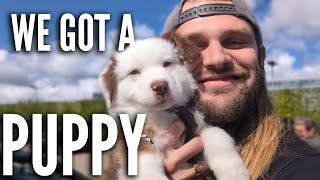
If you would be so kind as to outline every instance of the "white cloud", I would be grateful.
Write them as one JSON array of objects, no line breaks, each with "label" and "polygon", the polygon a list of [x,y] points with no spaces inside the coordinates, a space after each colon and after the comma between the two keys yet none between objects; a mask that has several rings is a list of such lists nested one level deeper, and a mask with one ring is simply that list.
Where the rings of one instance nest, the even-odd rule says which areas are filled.
[{"label": "white cloud", "polygon": [[303,1],[299,0],[273,0],[271,4],[271,16],[278,28],[285,28],[288,33],[294,36],[311,36],[319,34],[320,26],[320,21],[315,20],[318,18],[318,13],[315,7],[320,7],[320,1],[316,0],[308,0],[308,2]]},{"label": "white cloud", "polygon": [[[266,63],[265,67],[267,75],[267,79],[275,79],[288,78],[294,76],[293,70],[293,66],[296,61],[295,57],[289,54],[288,52],[278,50],[276,51],[271,52]],[[273,68],[273,78],[272,75],[272,68],[267,63],[272,60],[276,62],[276,64]]]},{"label": "white cloud", "polygon": [[308,2],[303,1],[299,0],[272,0],[270,3],[270,9],[264,17],[261,22],[261,28],[263,32],[263,35],[267,43],[271,46],[279,46],[290,48],[299,49],[303,51],[305,50],[305,41],[320,36],[320,21],[318,21],[318,13],[315,9],[316,7],[320,7],[320,1],[316,0],[308,0]]},{"label": "white cloud", "polygon": [[272,52],[271,52],[269,58],[268,56],[268,60],[275,60],[276,64],[277,63],[274,67],[273,77],[271,77],[271,68],[272,67],[267,64],[267,60],[265,67],[267,76],[267,79],[271,80],[272,79],[287,79],[306,78],[319,78],[320,76],[320,70],[319,72],[320,65],[320,61],[316,61],[318,62],[316,63],[313,61],[305,61],[305,63],[303,67],[299,68],[295,68],[294,64],[297,62],[297,59],[291,54],[285,51],[281,50],[276,50]]},{"label": "white cloud", "polygon": [[[6,51],[0,50],[0,99],[0,103],[10,103],[32,99],[56,101],[59,100],[75,100],[91,98],[93,93],[100,90],[97,83],[98,76],[105,67],[108,62],[108,58],[115,49],[115,42],[118,42],[117,37],[117,31],[108,32],[106,36],[106,43],[107,51],[102,53],[94,50],[88,53],[77,52],[71,53],[64,53],[57,49],[59,47],[56,42],[52,42],[52,51],[47,53],[40,53],[36,52],[24,53],[23,52],[8,54]],[[144,24],[134,27],[136,39],[146,38],[156,36],[153,30]],[[1,57],[4,57],[5,61],[1,61]]]},{"label": "white cloud", "polygon": [[19,86],[4,84],[0,84],[0,91],[1,103],[11,103],[22,102],[22,101],[35,100],[33,99],[35,96],[35,92],[32,88],[28,87]]},{"label": "white cloud", "polygon": [[147,26],[147,25],[142,24],[140,25],[139,25],[134,28],[135,36],[136,39],[142,39],[149,38],[155,36],[155,34],[154,30]]},{"label": "white cloud", "polygon": [[257,4],[257,0],[246,0],[246,1],[250,7],[250,8],[255,9],[255,8]]},{"label": "white cloud", "polygon": [[97,90],[99,89],[97,81],[97,79],[81,79],[83,80],[79,80],[77,84],[71,85],[73,84],[61,84],[54,86],[48,84],[38,88],[37,91],[37,100],[56,101],[69,100],[73,101],[74,100],[87,99],[91,99],[93,95],[93,93],[98,91]]},{"label": "white cloud", "polygon": [[[315,8],[320,6],[320,1],[316,0],[308,0],[308,2],[299,0],[271,0],[269,4],[265,7],[269,7],[264,16],[262,17],[260,22],[266,48],[272,53],[268,54],[267,60],[273,59],[276,60],[277,64],[274,69],[274,78],[278,79],[320,77],[320,71],[318,70],[320,66],[320,54],[315,50],[320,49],[320,41],[318,40],[320,37],[320,21],[317,21],[318,17],[318,13]],[[270,79],[271,74],[271,70],[270,66],[266,65],[267,78]],[[300,56],[295,57],[295,54]]]},{"label": "white cloud", "polygon": [[3,61],[5,61],[7,58],[8,52],[5,50],[0,49],[0,62]]}]

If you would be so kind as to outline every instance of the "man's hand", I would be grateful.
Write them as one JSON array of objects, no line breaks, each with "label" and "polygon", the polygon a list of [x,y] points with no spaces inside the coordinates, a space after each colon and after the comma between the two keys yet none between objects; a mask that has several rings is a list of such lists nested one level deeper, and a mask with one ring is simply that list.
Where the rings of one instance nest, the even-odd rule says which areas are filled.
[{"label": "man's hand", "polygon": [[[203,144],[200,137],[195,137],[187,143],[181,147],[177,149],[171,148],[169,147],[165,153],[164,166],[167,174],[170,179],[180,179],[178,180],[186,179],[190,179],[196,176],[196,173],[193,164],[188,163],[187,161],[196,155],[200,153],[203,149]],[[170,127],[168,136],[173,137],[169,139],[175,140],[179,140],[178,139],[181,135],[185,129],[185,127],[181,121],[175,121]],[[202,173],[206,169],[204,165],[199,163]],[[176,142],[172,142],[173,145]]]}]

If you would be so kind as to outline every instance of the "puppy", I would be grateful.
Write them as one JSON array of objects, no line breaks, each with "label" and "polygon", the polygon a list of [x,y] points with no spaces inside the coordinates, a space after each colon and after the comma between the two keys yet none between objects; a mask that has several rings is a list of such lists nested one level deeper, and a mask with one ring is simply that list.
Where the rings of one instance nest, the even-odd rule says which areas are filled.
[{"label": "puppy", "polygon": [[[151,139],[151,143],[146,138],[142,138],[139,145],[138,176],[134,179],[140,179],[147,180],[151,179],[168,180],[163,167],[163,153],[167,146],[170,140],[164,138],[168,131],[169,126],[175,121],[182,120],[178,113],[174,113],[175,108],[185,106],[192,98],[197,86],[192,76],[188,71],[186,67],[194,60],[198,58],[199,54],[197,50],[184,39],[178,36],[173,31],[160,38],[154,38],[137,41],[124,51],[119,53],[115,53],[111,58],[111,63],[101,75],[100,80],[107,106],[110,115],[117,119],[119,113],[128,113],[132,121],[137,113],[146,113],[147,117],[143,133],[147,137]],[[237,179],[244,180],[249,179],[249,174],[235,147],[233,140],[225,131],[217,127],[210,126],[204,122],[201,114],[194,111],[196,121],[198,125],[197,134],[201,136],[204,144],[204,150],[203,155],[206,162],[215,175],[218,180],[230,180]],[[123,138],[119,134],[119,139],[110,158],[111,158],[110,165],[104,173],[104,178],[112,180],[119,179],[128,179],[129,177],[125,175],[126,170],[125,145]],[[178,149],[190,135],[191,129],[187,127],[186,132],[174,146]],[[179,113],[186,114],[187,110]]]}]

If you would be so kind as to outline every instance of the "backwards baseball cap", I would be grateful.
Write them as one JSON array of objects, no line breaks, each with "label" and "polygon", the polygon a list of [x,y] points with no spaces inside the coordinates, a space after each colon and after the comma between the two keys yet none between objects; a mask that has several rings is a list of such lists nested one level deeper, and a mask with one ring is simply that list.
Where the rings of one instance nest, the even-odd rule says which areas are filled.
[{"label": "backwards baseball cap", "polygon": [[165,23],[164,30],[162,31],[167,32],[177,28],[182,24],[192,19],[202,17],[216,15],[233,15],[242,19],[248,22],[252,27],[254,31],[256,39],[258,45],[262,45],[263,41],[260,27],[251,9],[245,1],[246,0],[231,0],[233,4],[214,3],[204,4],[187,10],[183,12],[181,12],[182,7],[185,1],[186,0],[182,0],[178,6],[174,9],[168,17]]}]

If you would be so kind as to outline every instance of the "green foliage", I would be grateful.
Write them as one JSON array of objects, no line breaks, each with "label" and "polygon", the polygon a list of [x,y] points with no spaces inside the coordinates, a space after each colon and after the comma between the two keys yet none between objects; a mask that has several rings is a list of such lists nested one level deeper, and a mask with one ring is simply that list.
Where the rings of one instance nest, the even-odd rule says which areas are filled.
[{"label": "green foliage", "polygon": [[291,120],[295,118],[296,116],[303,115],[309,116],[318,121],[320,121],[320,88],[311,88],[309,89],[288,89],[274,90],[269,92],[270,97],[277,112],[280,116],[282,118],[287,120]]},{"label": "green foliage", "polygon": [[301,91],[297,90],[296,90],[282,89],[284,90],[279,90],[271,92],[271,98],[273,102],[274,106],[277,111],[278,114],[284,119],[292,119],[298,115],[300,115],[303,111],[302,103],[301,98],[302,100],[302,95]]}]

